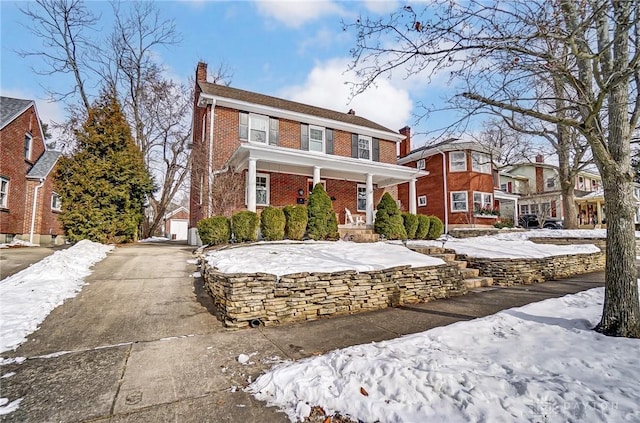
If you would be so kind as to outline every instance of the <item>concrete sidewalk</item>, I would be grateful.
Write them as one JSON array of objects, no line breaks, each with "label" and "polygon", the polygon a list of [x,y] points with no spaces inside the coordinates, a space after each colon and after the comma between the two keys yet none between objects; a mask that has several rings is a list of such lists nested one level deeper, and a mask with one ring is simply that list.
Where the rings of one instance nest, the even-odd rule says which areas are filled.
[{"label": "concrete sidewalk", "polygon": [[[604,285],[604,274],[597,273],[556,282],[508,288],[486,288],[461,297],[422,304],[277,327],[227,331],[215,317],[211,300],[204,291],[201,279],[189,277],[197,268],[186,261],[193,258],[187,246],[146,244],[120,247],[97,266],[87,285],[77,297],[55,310],[25,344],[16,351],[2,353],[3,357],[28,357],[22,364],[5,364],[0,369],[0,375],[15,372],[12,376],[0,379],[0,396],[13,400],[23,398],[17,411],[0,417],[0,421],[187,422],[288,422],[284,414],[257,401],[240,389],[280,360],[308,357],[346,346],[384,340],[494,313],[500,310]],[[251,355],[250,362],[243,366],[236,359],[241,354]]]}]

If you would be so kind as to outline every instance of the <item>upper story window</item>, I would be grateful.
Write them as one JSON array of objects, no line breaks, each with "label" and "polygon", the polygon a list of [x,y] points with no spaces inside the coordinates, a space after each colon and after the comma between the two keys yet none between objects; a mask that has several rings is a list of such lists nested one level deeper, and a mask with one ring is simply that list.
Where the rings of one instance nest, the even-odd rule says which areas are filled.
[{"label": "upper story window", "polygon": [[591,184],[592,191],[597,191],[598,189],[598,181],[594,179],[592,179]]},{"label": "upper story window", "polygon": [[0,208],[7,208],[8,204],[7,200],[8,196],[9,184],[9,179],[4,177],[0,177]]},{"label": "upper story window", "polygon": [[239,138],[242,140],[247,140],[252,142],[269,144],[272,145],[277,145],[279,136],[279,123],[278,119],[269,117],[265,115],[244,112],[240,112],[239,117]]},{"label": "upper story window", "polygon": [[325,128],[314,126],[309,126],[309,151],[325,152]]},{"label": "upper story window", "polygon": [[547,178],[546,183],[546,187],[549,188],[554,188],[555,186],[555,178],[551,177],[552,178]]},{"label": "upper story window", "polygon": [[367,136],[359,135],[358,140],[358,158],[370,160],[371,158],[371,150],[372,138]]},{"label": "upper story window", "polygon": [[426,160],[424,159],[419,159],[416,166],[418,170],[421,170],[426,169]]},{"label": "upper story window", "polygon": [[60,211],[62,206],[60,197],[57,193],[53,192],[52,191],[51,198],[51,209],[55,211]]},{"label": "upper story window", "polygon": [[491,174],[491,159],[488,154],[479,152],[473,151],[471,155],[472,157],[472,170],[480,173],[484,173]]},{"label": "upper story window", "polygon": [[24,155],[27,160],[31,160],[32,141],[32,137],[29,133],[25,134],[24,143]]},{"label": "upper story window", "polygon": [[466,156],[466,151],[453,151],[449,153],[449,171],[452,172],[467,171]]}]

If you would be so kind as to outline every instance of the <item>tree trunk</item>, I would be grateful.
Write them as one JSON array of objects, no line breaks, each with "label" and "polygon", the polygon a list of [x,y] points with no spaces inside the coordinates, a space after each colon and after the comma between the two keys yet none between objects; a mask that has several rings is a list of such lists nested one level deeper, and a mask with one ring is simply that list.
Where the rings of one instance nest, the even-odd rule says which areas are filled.
[{"label": "tree trunk", "polygon": [[563,221],[563,227],[566,229],[578,229],[577,208],[575,202],[574,186],[572,183],[569,187],[565,187],[564,184],[561,184],[562,188],[562,193]]}]

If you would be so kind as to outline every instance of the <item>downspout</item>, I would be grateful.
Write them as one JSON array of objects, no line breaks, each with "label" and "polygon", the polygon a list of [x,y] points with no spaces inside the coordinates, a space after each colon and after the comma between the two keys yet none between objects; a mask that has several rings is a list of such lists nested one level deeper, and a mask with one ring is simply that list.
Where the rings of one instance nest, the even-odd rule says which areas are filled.
[{"label": "downspout", "polygon": [[214,172],[213,171],[213,144],[214,138],[213,134],[214,122],[214,117],[215,99],[211,105],[210,111],[209,128],[209,155],[208,160],[209,182],[207,197],[208,197],[208,202],[207,217],[211,217],[212,213],[213,202],[212,195],[212,188]]},{"label": "downspout", "polygon": [[35,228],[35,221],[37,208],[38,194],[39,189],[43,187],[45,181],[44,177],[40,179],[40,184],[35,187],[34,192],[34,196],[32,209],[32,213],[30,229],[30,234],[29,243],[33,243],[34,232]]},{"label": "downspout", "polygon": [[447,178],[446,157],[443,151],[437,150],[442,156],[443,181],[444,199],[444,222],[445,234],[448,234],[448,195]]}]

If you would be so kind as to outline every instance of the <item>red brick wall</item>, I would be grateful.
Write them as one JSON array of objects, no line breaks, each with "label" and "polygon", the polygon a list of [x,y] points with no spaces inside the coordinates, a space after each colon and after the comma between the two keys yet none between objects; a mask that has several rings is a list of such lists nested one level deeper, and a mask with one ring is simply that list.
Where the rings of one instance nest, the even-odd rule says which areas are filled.
[{"label": "red brick wall", "polygon": [[55,175],[55,167],[46,180],[44,186],[39,191],[39,198],[41,193],[41,197],[38,202],[40,212],[41,220],[40,222],[36,222],[40,229],[40,233],[44,235],[63,235],[64,232],[58,218],[58,212],[52,210],[51,205],[52,193],[54,192],[52,175]]}]

